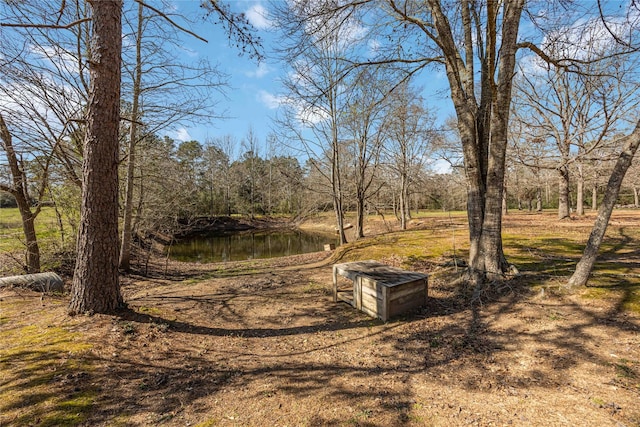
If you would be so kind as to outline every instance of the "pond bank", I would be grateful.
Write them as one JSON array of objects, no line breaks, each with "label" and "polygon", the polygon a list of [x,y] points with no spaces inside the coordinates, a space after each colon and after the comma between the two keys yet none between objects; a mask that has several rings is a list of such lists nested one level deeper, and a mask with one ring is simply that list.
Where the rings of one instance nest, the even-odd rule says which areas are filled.
[{"label": "pond bank", "polygon": [[220,232],[234,232],[265,229],[286,229],[295,228],[294,224],[290,221],[286,219],[268,217],[254,218],[219,216],[214,217],[202,217],[186,220],[180,220],[181,230],[173,237],[182,238],[202,234]]}]

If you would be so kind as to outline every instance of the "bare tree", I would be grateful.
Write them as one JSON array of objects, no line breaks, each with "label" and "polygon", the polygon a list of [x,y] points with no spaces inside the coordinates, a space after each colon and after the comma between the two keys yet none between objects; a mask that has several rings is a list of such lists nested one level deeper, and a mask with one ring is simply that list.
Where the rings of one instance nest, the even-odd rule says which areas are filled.
[{"label": "bare tree", "polygon": [[436,0],[430,0],[425,3],[384,1],[386,12],[397,24],[391,23],[398,36],[392,37],[395,46],[401,45],[402,38],[416,39],[421,50],[387,50],[381,60],[395,60],[416,65],[420,69],[430,64],[444,65],[457,118],[457,125],[461,142],[468,185],[468,198],[467,205],[470,237],[469,280],[480,284],[487,277],[501,277],[509,267],[502,249],[501,227],[508,123],[511,98],[512,79],[516,63],[516,53],[519,47],[518,36],[524,1],[496,2],[481,2],[463,1],[451,4]]},{"label": "bare tree", "polygon": [[[634,129],[627,135],[621,138],[619,144],[622,148],[609,178],[605,192],[604,197],[582,256],[568,282],[568,287],[582,286],[586,285],[593,268],[621,187],[625,176],[632,163],[634,157],[640,144],[640,120],[638,120]],[[608,17],[603,14],[600,1],[598,2],[601,23],[621,51],[614,52],[618,55],[623,54],[636,54],[640,51],[636,38],[639,23],[637,19],[638,5],[633,3],[627,16],[628,20],[620,25],[612,25]]]},{"label": "bare tree", "polygon": [[353,176],[354,197],[356,206],[355,239],[364,238],[364,228],[365,206],[370,197],[380,188],[373,185],[375,176],[380,165],[380,154],[388,131],[384,125],[384,120],[388,111],[389,97],[391,90],[390,82],[394,80],[383,68],[377,69],[363,69],[353,75],[351,84],[347,80],[345,84],[350,88],[343,114],[345,115],[343,135],[352,165],[351,169]]},{"label": "bare tree", "polygon": [[343,16],[339,14],[325,19],[321,15],[332,6],[326,2],[310,3],[303,2],[296,4],[278,4],[279,8],[275,14],[284,33],[282,54],[288,58],[292,69],[285,83],[286,92],[282,115],[278,119],[279,129],[282,134],[280,140],[292,142],[289,148],[300,151],[313,160],[309,163],[329,185],[336,221],[336,228],[341,245],[347,241],[344,229],[344,152],[343,141],[340,134],[344,118],[342,111],[347,93],[347,88],[343,81],[346,65],[342,60],[356,41],[348,14]]},{"label": "bare tree", "polygon": [[583,215],[585,165],[592,159],[599,158],[607,151],[611,151],[611,138],[637,103],[635,99],[636,85],[630,83],[626,74],[634,68],[631,62],[617,59],[609,61],[600,61],[582,65],[579,74],[540,60],[539,66],[525,72],[521,69],[521,78],[517,79],[514,114],[515,120],[521,122],[524,136],[520,141],[526,145],[531,140],[543,141],[555,155],[547,154],[546,166],[555,168],[558,172],[559,192],[558,219],[568,218],[570,214],[570,177],[573,166],[576,178],[576,210],[579,215]]},{"label": "bare tree", "polygon": [[391,94],[390,107],[385,126],[388,134],[387,143],[384,148],[386,161],[393,172],[393,181],[398,189],[399,203],[399,214],[401,225],[401,229],[405,230],[407,226],[407,221],[410,217],[409,200],[410,188],[415,182],[417,172],[422,169],[429,153],[429,144],[434,138],[434,118],[424,106],[424,101],[408,83],[404,83],[396,88]]},{"label": "bare tree", "polygon": [[221,163],[221,167],[219,171],[221,174],[221,179],[219,183],[222,187],[224,204],[224,212],[229,216],[231,215],[232,211],[231,190],[232,186],[231,165],[236,156],[236,149],[238,144],[234,137],[230,135],[227,135],[217,138],[212,141],[212,145],[224,156],[224,162]]},{"label": "bare tree", "polygon": [[126,157],[125,190],[123,210],[123,221],[120,256],[120,268],[126,271],[129,267],[132,232],[137,226],[133,209],[137,204],[134,199],[136,187],[141,185],[134,175],[136,167],[136,145],[146,134],[173,129],[180,124],[197,122],[208,123],[222,117],[217,111],[217,95],[224,94],[227,76],[206,61],[186,62],[178,56],[182,29],[173,25],[178,19],[187,20],[187,17],[175,16],[149,6],[139,1],[135,13],[124,13],[123,18],[127,36],[135,42],[131,48],[123,51],[123,95],[130,101],[125,124],[127,148],[123,153]]},{"label": "bare tree", "polygon": [[[29,184],[24,164],[19,158],[13,145],[11,133],[7,126],[1,113],[0,114],[0,139],[8,164],[12,183],[0,181],[0,191],[6,191],[15,198],[21,217],[26,246],[26,271],[29,273],[35,273],[40,271],[40,252],[35,227],[35,220],[40,210],[40,204],[33,211],[31,207],[31,198],[29,192]],[[41,191],[43,191],[47,179],[42,179]]]},{"label": "bare tree", "polygon": [[627,136],[623,138],[621,152],[617,160],[606,187],[604,198],[598,212],[593,228],[591,232],[582,256],[568,282],[568,286],[584,286],[587,282],[592,270],[605,234],[611,214],[615,205],[624,177],[640,144],[640,120],[634,131]]}]

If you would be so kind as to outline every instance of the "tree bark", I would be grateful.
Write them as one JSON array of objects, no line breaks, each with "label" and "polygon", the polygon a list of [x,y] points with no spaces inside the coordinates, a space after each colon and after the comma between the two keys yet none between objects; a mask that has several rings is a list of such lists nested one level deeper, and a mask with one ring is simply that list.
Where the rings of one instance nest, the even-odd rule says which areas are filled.
[{"label": "tree bark", "polygon": [[69,310],[71,314],[96,312],[105,313],[114,310],[123,304],[118,275],[118,142],[121,72],[122,26],[121,22],[122,0],[88,0],[93,12],[93,28],[91,57],[89,62],[91,80],[87,116],[87,126],[84,144],[82,200],[76,263],[74,273]]},{"label": "tree bark", "polygon": [[558,219],[566,219],[570,217],[569,206],[570,208],[569,195],[569,171],[567,166],[563,166],[558,169],[559,175],[559,182],[558,186],[559,190],[558,201],[559,201],[558,208]]},{"label": "tree bark", "polygon": [[400,193],[400,199],[399,203],[400,207],[400,213],[401,229],[406,231],[407,225],[407,220],[409,207],[408,204],[408,186],[407,184],[408,180],[406,170],[402,170],[400,176],[401,174]]},{"label": "tree bark", "polygon": [[[458,128],[463,149],[465,171],[468,183],[467,207],[470,239],[469,262],[469,279],[476,284],[503,274],[509,268],[503,253],[501,232],[502,218],[502,206],[509,111],[511,103],[512,80],[515,68],[519,25],[524,2],[520,0],[502,3],[489,0],[486,5],[486,26],[480,64],[480,91],[474,87],[475,63],[473,44],[477,29],[473,24],[472,2],[462,1],[462,24],[464,31],[464,49],[459,49],[440,1],[430,0],[429,4],[438,38],[438,45],[442,49],[452,97],[458,120]],[[502,7],[500,45],[498,53],[498,18]],[[478,91],[480,95],[479,103],[475,98]]]},{"label": "tree bark", "polygon": [[540,186],[538,186],[536,190],[536,199],[537,203],[536,204],[536,211],[538,212],[542,212],[543,208],[542,207],[542,190]]},{"label": "tree bark", "polygon": [[576,195],[576,214],[580,216],[584,216],[584,178],[583,174],[582,165],[578,164],[577,184]]},{"label": "tree bark", "polygon": [[605,192],[604,198],[597,215],[593,228],[591,232],[582,256],[576,267],[575,271],[568,282],[568,287],[584,286],[587,282],[598,254],[599,249],[602,242],[625,175],[640,144],[640,120],[632,133],[624,138],[622,151],[619,156],[608,182]]}]

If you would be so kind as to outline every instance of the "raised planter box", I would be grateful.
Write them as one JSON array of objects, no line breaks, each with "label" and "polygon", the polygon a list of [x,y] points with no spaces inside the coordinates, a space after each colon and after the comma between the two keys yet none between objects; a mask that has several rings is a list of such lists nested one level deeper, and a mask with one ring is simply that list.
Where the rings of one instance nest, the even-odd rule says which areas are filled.
[{"label": "raised planter box", "polygon": [[[372,260],[347,263],[333,265],[333,302],[343,301],[364,312],[385,321],[393,317],[425,305],[428,291],[428,275],[421,273],[404,270],[382,264]],[[339,275],[351,281],[350,289],[338,289]]]}]

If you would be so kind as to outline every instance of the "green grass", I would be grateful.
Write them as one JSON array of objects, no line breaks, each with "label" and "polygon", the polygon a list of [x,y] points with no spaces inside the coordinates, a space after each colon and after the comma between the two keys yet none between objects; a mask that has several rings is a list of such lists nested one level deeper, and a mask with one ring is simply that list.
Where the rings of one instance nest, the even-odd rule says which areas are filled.
[{"label": "green grass", "polygon": [[[55,211],[53,207],[44,207],[36,218],[35,224],[41,259],[41,270],[55,270],[60,264],[61,260],[55,254],[68,249],[75,242],[75,238],[72,234],[71,227],[66,224],[64,248]],[[18,208],[0,208],[0,253],[11,254],[17,261],[14,266],[0,266],[4,268],[3,272],[17,274],[22,273],[19,263],[23,261],[26,250],[25,241],[20,214]]]},{"label": "green grass", "polygon": [[[592,224],[591,220],[580,223],[553,221],[541,226],[530,223],[519,225],[518,220],[531,219],[532,214],[513,212],[506,217],[503,238],[504,249],[508,260],[527,276],[528,286],[560,287],[564,285],[573,272],[581,255]],[[336,249],[334,262],[346,262],[365,259],[401,258],[407,268],[417,262],[454,257],[466,259],[468,255],[468,230],[459,224],[466,224],[466,214],[462,212],[453,212],[450,217],[448,212],[424,212],[417,221],[423,220],[426,225],[424,229],[389,233],[349,243]],[[619,309],[640,313],[640,272],[633,260],[637,259],[637,249],[640,245],[640,229],[616,225],[614,221],[609,228],[587,288],[579,290],[581,297],[607,300],[615,303]],[[554,217],[555,212],[547,212],[539,215],[547,220]],[[453,219],[454,226],[443,220]]]},{"label": "green grass", "polygon": [[[40,320],[37,325],[31,324],[21,316],[22,303],[3,304],[3,312],[8,317],[0,332],[0,371],[4,373],[0,390],[0,425],[7,423],[14,425],[30,425],[37,419],[40,426],[71,426],[81,424],[90,413],[95,397],[95,391],[85,385],[83,381],[78,381],[74,386],[64,381],[92,370],[84,355],[93,346],[83,341],[79,333],[72,332],[65,325],[51,326],[60,322],[53,317],[52,310],[45,308],[34,314]],[[63,303],[54,300],[53,303]]]},{"label": "green grass", "polygon": [[[24,236],[20,214],[18,208],[2,208],[0,211],[0,251],[13,252],[24,250]],[[36,231],[39,242],[41,246],[55,243],[59,244],[60,240],[60,233],[54,208],[48,207],[43,207],[36,219]]]}]

